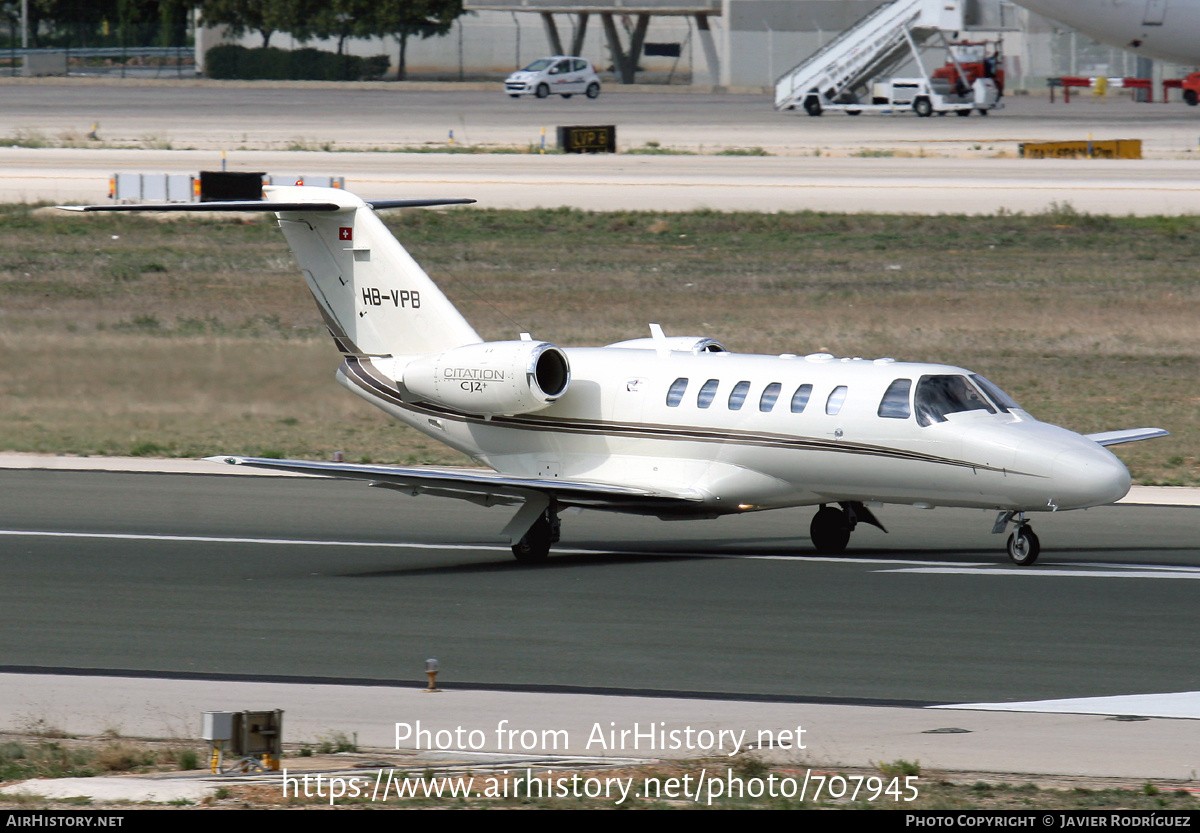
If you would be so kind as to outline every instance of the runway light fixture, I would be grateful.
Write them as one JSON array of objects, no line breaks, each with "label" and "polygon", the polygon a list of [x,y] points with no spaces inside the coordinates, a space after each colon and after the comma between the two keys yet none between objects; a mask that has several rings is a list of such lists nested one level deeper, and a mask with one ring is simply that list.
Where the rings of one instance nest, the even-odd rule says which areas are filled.
[{"label": "runway light fixture", "polygon": [[428,692],[439,692],[442,690],[436,686],[436,677],[438,673],[438,660],[435,658],[430,658],[425,661],[425,673],[427,674],[429,681],[428,687],[423,691]]}]

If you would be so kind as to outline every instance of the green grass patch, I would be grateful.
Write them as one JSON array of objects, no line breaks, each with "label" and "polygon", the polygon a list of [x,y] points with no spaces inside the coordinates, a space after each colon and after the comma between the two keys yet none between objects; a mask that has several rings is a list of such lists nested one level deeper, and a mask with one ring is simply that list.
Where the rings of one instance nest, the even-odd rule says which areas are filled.
[{"label": "green grass patch", "polygon": [[722,156],[751,156],[764,157],[773,155],[761,147],[730,147],[717,152],[715,155]]},{"label": "green grass patch", "polygon": [[[817,352],[964,365],[989,377],[1037,417],[1083,432],[1156,424],[1173,432],[1169,438],[1117,448],[1141,483],[1200,484],[1196,330],[1200,291],[1193,272],[1200,253],[1200,217],[1095,217],[1062,204],[1043,214],[978,217],[800,213],[513,211],[468,208],[388,213],[386,222],[486,339],[512,339],[523,331],[566,346],[592,346],[644,335],[653,320],[669,333],[713,336],[738,352]],[[59,453],[200,456],[224,453],[322,458],[341,450],[348,460],[461,463],[461,456],[390,420],[332,382],[339,360],[282,237],[269,221],[68,214],[31,206],[0,206],[0,449]]]},{"label": "green grass patch", "polygon": [[662,146],[658,141],[649,141],[641,146],[629,148],[623,152],[627,154],[638,155],[697,155],[692,151],[672,148]]}]

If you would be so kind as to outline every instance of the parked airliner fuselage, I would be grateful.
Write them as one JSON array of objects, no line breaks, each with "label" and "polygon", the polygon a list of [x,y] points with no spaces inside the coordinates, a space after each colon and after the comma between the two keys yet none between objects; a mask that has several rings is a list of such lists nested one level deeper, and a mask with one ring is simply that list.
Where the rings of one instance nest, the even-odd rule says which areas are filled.
[{"label": "parked airliner fuselage", "polygon": [[1200,0],[1016,0],[1021,6],[1066,24],[1102,42],[1126,49],[1143,56],[1165,60],[1189,66],[1200,65]]}]

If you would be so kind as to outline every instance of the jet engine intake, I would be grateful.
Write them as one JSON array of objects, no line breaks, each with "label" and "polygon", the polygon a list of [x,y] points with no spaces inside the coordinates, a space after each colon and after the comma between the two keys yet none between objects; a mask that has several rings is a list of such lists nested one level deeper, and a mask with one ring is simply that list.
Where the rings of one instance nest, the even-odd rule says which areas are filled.
[{"label": "jet engine intake", "polygon": [[410,392],[431,401],[468,413],[489,416],[528,413],[546,408],[566,392],[570,379],[569,360],[562,349],[550,343],[529,341],[483,342],[455,348],[440,353],[415,359],[403,368],[403,383]]}]

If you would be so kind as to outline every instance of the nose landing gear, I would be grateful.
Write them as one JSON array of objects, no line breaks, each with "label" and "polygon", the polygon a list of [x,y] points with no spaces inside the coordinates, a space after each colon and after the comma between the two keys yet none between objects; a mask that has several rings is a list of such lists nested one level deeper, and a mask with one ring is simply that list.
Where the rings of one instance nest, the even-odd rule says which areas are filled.
[{"label": "nose landing gear", "polygon": [[1040,553],[1040,541],[1025,518],[1025,512],[1006,511],[1000,513],[994,526],[993,533],[1000,534],[1004,532],[1009,522],[1016,523],[1016,528],[1007,540],[1007,551],[1011,560],[1018,566],[1028,566],[1033,564],[1037,559]]}]

